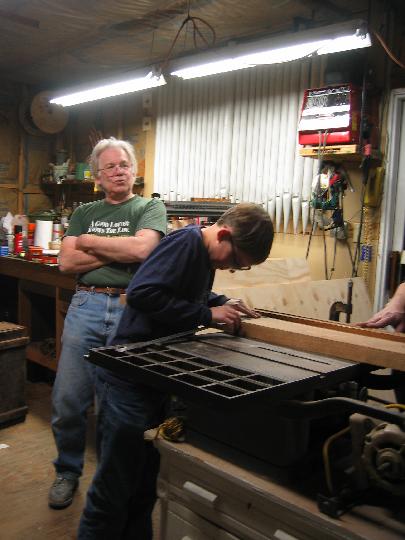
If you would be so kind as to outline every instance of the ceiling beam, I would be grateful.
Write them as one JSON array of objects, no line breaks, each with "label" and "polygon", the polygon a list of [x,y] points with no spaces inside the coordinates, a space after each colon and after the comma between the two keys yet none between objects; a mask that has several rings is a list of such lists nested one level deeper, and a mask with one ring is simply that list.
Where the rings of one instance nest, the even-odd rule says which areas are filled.
[{"label": "ceiling beam", "polygon": [[35,28],[39,28],[40,24],[39,21],[34,19],[23,16],[1,9],[0,10],[0,16],[13,22],[19,24],[32,27]]},{"label": "ceiling beam", "polygon": [[[305,6],[314,11],[328,13],[332,15],[337,16],[342,19],[347,19],[353,17],[353,13],[349,10],[336,5],[332,0],[299,0],[299,4],[300,3]],[[329,21],[332,23],[335,21]]]}]

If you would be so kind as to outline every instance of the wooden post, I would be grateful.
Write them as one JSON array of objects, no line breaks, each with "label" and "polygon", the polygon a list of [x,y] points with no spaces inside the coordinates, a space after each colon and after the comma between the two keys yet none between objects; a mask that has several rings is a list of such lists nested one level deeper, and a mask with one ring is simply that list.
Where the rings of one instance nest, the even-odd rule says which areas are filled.
[{"label": "wooden post", "polygon": [[18,167],[17,190],[17,211],[20,215],[25,213],[24,204],[24,189],[25,171],[24,148],[24,144],[25,136],[22,130],[20,130],[20,143],[19,152]]}]

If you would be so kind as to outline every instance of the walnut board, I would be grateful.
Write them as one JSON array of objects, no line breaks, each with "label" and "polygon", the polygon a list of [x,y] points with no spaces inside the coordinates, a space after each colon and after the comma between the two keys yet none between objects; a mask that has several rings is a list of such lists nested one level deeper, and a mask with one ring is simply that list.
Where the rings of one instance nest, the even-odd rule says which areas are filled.
[{"label": "walnut board", "polygon": [[358,334],[364,337],[377,337],[381,339],[387,339],[391,341],[396,341],[405,343],[405,334],[392,331],[388,331],[384,329],[370,328],[364,328],[351,324],[328,320],[320,320],[312,318],[292,315],[284,313],[276,312],[265,310],[258,310],[263,317],[269,317],[295,323],[305,324],[325,328],[329,328],[333,330]]},{"label": "walnut board", "polygon": [[390,333],[386,331],[383,338],[380,331],[356,328],[356,332],[342,331],[344,325],[338,330],[331,327],[329,322],[325,327],[319,326],[319,321],[313,325],[309,324],[307,319],[305,324],[270,317],[243,321],[241,333],[244,337],[261,340],[265,342],[298,350],[316,353],[351,361],[370,364],[383,368],[390,368],[405,371],[405,335],[402,340],[395,334],[390,338]]}]

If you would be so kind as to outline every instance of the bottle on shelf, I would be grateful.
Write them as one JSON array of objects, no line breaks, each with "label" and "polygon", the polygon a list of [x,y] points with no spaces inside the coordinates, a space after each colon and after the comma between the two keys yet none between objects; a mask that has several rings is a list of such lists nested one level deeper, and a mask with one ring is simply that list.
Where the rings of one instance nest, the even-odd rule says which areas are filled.
[{"label": "bottle on shelf", "polygon": [[34,245],[34,240],[35,228],[36,224],[34,223],[28,223],[27,232],[27,243],[28,247]]}]

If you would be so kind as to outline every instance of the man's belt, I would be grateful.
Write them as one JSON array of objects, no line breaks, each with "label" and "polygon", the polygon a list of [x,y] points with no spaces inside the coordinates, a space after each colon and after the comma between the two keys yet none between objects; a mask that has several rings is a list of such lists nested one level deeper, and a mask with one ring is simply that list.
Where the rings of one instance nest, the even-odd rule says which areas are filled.
[{"label": "man's belt", "polygon": [[101,293],[106,294],[112,296],[118,296],[122,294],[125,294],[126,290],[125,288],[109,287],[108,285],[107,287],[89,286],[78,284],[76,287],[76,291],[87,291],[95,293]]}]

